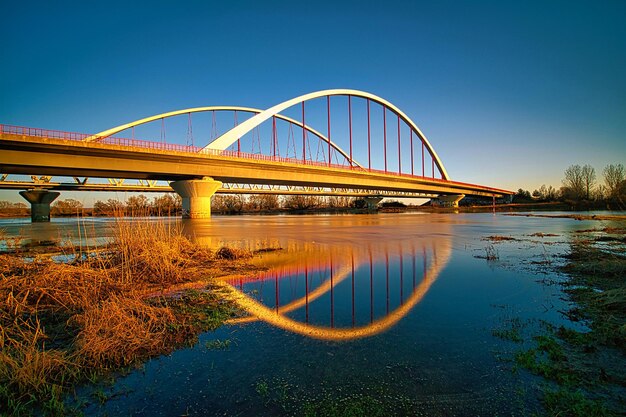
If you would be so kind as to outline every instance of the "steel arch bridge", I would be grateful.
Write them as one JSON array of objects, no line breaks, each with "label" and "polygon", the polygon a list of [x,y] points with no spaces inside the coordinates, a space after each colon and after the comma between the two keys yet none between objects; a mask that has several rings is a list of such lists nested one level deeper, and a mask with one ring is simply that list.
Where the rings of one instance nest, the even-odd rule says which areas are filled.
[{"label": "steel arch bridge", "polygon": [[[414,197],[459,196],[467,194],[498,197],[513,193],[491,187],[452,181],[434,148],[415,123],[400,109],[385,99],[363,91],[347,89],[332,89],[305,94],[275,105],[265,110],[238,106],[215,106],[190,108],[154,115],[93,134],[80,134],[6,125],[0,125],[0,188],[13,189],[68,190],[175,191],[181,195],[188,214],[192,217],[204,217],[210,214],[210,197],[214,192],[235,193],[252,193]],[[209,112],[212,117],[211,136],[199,146],[194,141],[192,115]],[[186,143],[166,141],[166,122],[181,117],[187,116]],[[160,122],[160,141],[135,140],[135,129],[154,124]],[[217,128],[217,115],[233,114],[233,126],[220,133]],[[6,180],[9,173],[31,175],[32,182]],[[74,177],[74,182],[52,181],[55,176]],[[109,183],[93,182],[87,178],[107,178]],[[131,138],[114,136],[125,132],[131,133]],[[127,180],[139,181],[131,185]],[[156,181],[169,181],[161,185]]]}]

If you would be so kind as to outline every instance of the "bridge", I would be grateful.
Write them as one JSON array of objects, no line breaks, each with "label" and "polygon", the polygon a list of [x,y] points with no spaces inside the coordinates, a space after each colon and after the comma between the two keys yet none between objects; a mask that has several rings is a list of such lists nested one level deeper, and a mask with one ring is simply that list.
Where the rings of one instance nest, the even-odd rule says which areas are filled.
[{"label": "bridge", "polygon": [[[96,134],[85,134],[0,124],[0,188],[22,190],[20,194],[30,202],[33,220],[49,220],[50,203],[64,190],[87,191],[113,191],[176,192],[183,198],[183,218],[209,218],[211,197],[216,193],[299,194],[360,196],[373,205],[385,197],[435,198],[454,206],[465,194],[495,198],[511,195],[511,191],[451,180],[442,162],[426,137],[408,116],[387,100],[367,92],[345,89],[334,89],[306,94],[278,104],[265,110],[235,106],[217,106],[190,108],[159,114],[112,128]],[[137,140],[134,130],[156,124],[160,124],[160,141]],[[192,116],[201,113],[211,114],[210,129],[203,129],[203,138],[194,130]],[[172,140],[165,122],[171,120],[181,126],[181,117],[187,130]],[[6,179],[9,174],[29,175],[33,181],[14,181]],[[222,133],[216,126],[229,118],[232,122]],[[55,177],[73,178],[73,182],[55,181]],[[106,178],[108,182],[93,182],[92,178]],[[124,132],[132,137],[118,137]]]}]

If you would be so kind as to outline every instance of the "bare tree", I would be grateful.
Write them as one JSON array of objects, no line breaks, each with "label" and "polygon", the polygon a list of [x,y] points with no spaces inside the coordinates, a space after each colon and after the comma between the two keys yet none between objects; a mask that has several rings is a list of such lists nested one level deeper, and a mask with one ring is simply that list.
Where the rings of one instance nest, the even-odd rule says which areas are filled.
[{"label": "bare tree", "polygon": [[583,177],[583,168],[579,165],[571,165],[566,169],[564,173],[565,177],[562,181],[565,189],[563,193],[565,196],[569,196],[575,199],[581,199],[585,194],[585,183]]},{"label": "bare tree", "polygon": [[340,196],[329,196],[326,202],[328,207],[333,208],[343,208],[350,207],[352,201],[352,197]]},{"label": "bare tree", "polygon": [[109,216],[122,215],[124,210],[124,205],[120,201],[113,199],[108,199],[105,203],[99,200],[95,202],[93,209],[95,215],[105,215]]},{"label": "bare tree", "polygon": [[625,180],[624,167],[622,164],[610,164],[605,167],[603,172],[606,189],[607,197],[613,199],[618,199],[620,195],[620,191]]},{"label": "bare tree", "polygon": [[592,192],[595,186],[596,182],[596,176],[595,169],[591,165],[587,164],[582,167],[581,171],[585,195],[586,200],[590,200]]},{"label": "bare tree", "polygon": [[150,205],[147,196],[140,194],[136,196],[130,196],[126,202],[126,206],[131,215],[148,215],[148,209]]},{"label": "bare tree", "polygon": [[540,200],[545,201],[554,201],[558,196],[557,190],[553,187],[551,186],[547,187],[544,183],[539,189],[534,191],[533,193],[533,197],[538,197]]},{"label": "bare tree", "polygon": [[303,210],[319,206],[320,204],[320,198],[316,196],[296,195],[289,195],[284,198],[284,207],[289,209],[298,210]]},{"label": "bare tree", "polygon": [[75,215],[78,213],[82,212],[83,205],[80,201],[73,199],[67,199],[63,200],[59,200],[53,204],[51,209],[51,213],[57,215]]},{"label": "bare tree", "polygon": [[268,194],[264,195],[251,195],[248,199],[248,207],[253,210],[276,210],[279,206],[279,200],[277,195],[271,195]]},{"label": "bare tree", "polygon": [[179,195],[175,194],[168,193],[163,195],[159,197],[154,197],[152,205],[154,212],[158,215],[174,215],[182,210],[182,200]]},{"label": "bare tree", "polygon": [[217,212],[223,212],[233,214],[240,213],[243,209],[246,202],[246,198],[242,195],[223,194],[219,195],[215,195],[212,200],[212,208]]}]

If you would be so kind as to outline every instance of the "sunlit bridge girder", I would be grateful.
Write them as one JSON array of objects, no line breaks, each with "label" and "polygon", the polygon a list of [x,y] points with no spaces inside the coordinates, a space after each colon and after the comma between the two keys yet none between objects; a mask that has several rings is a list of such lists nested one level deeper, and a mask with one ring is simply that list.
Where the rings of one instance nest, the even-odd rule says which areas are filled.
[{"label": "sunlit bridge girder", "polygon": [[[155,192],[174,193],[173,189],[164,181],[159,182],[152,180],[134,180],[115,178],[108,178],[106,183],[92,181],[88,178],[81,179],[77,177],[73,178],[75,182],[65,182],[49,180],[48,182],[38,181],[19,181],[7,180],[9,174],[3,174],[0,178],[0,189],[12,189],[16,190],[31,189],[45,189],[55,191],[81,191],[142,192],[151,193]],[[351,188],[288,186],[259,184],[224,183],[217,193],[222,194],[247,194],[296,195],[338,196],[353,197],[379,196],[393,198],[434,198],[437,194],[427,193],[361,189]]]}]

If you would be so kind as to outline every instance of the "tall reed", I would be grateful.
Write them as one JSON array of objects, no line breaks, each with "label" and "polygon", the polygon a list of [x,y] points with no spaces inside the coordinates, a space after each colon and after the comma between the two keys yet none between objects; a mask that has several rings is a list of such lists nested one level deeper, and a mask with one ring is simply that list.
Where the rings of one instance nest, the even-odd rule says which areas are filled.
[{"label": "tall reed", "polygon": [[[150,357],[168,352],[181,343],[186,343],[200,332],[216,325],[215,317],[227,318],[229,306],[221,301],[219,295],[181,298],[189,305],[163,300],[156,302],[144,299],[146,294],[160,293],[176,285],[191,281],[208,281],[208,271],[230,270],[235,273],[238,267],[250,270],[251,266],[225,256],[217,256],[210,250],[197,246],[184,236],[180,227],[167,221],[130,221],[120,218],[115,222],[111,244],[97,248],[66,246],[67,263],[57,263],[48,258],[23,259],[16,254],[0,254],[0,415],[15,415],[35,413],[62,414],[66,412],[62,399],[68,388],[96,373],[137,364]],[[220,255],[238,253],[222,250]],[[205,293],[210,294],[212,286],[206,286]]]}]

